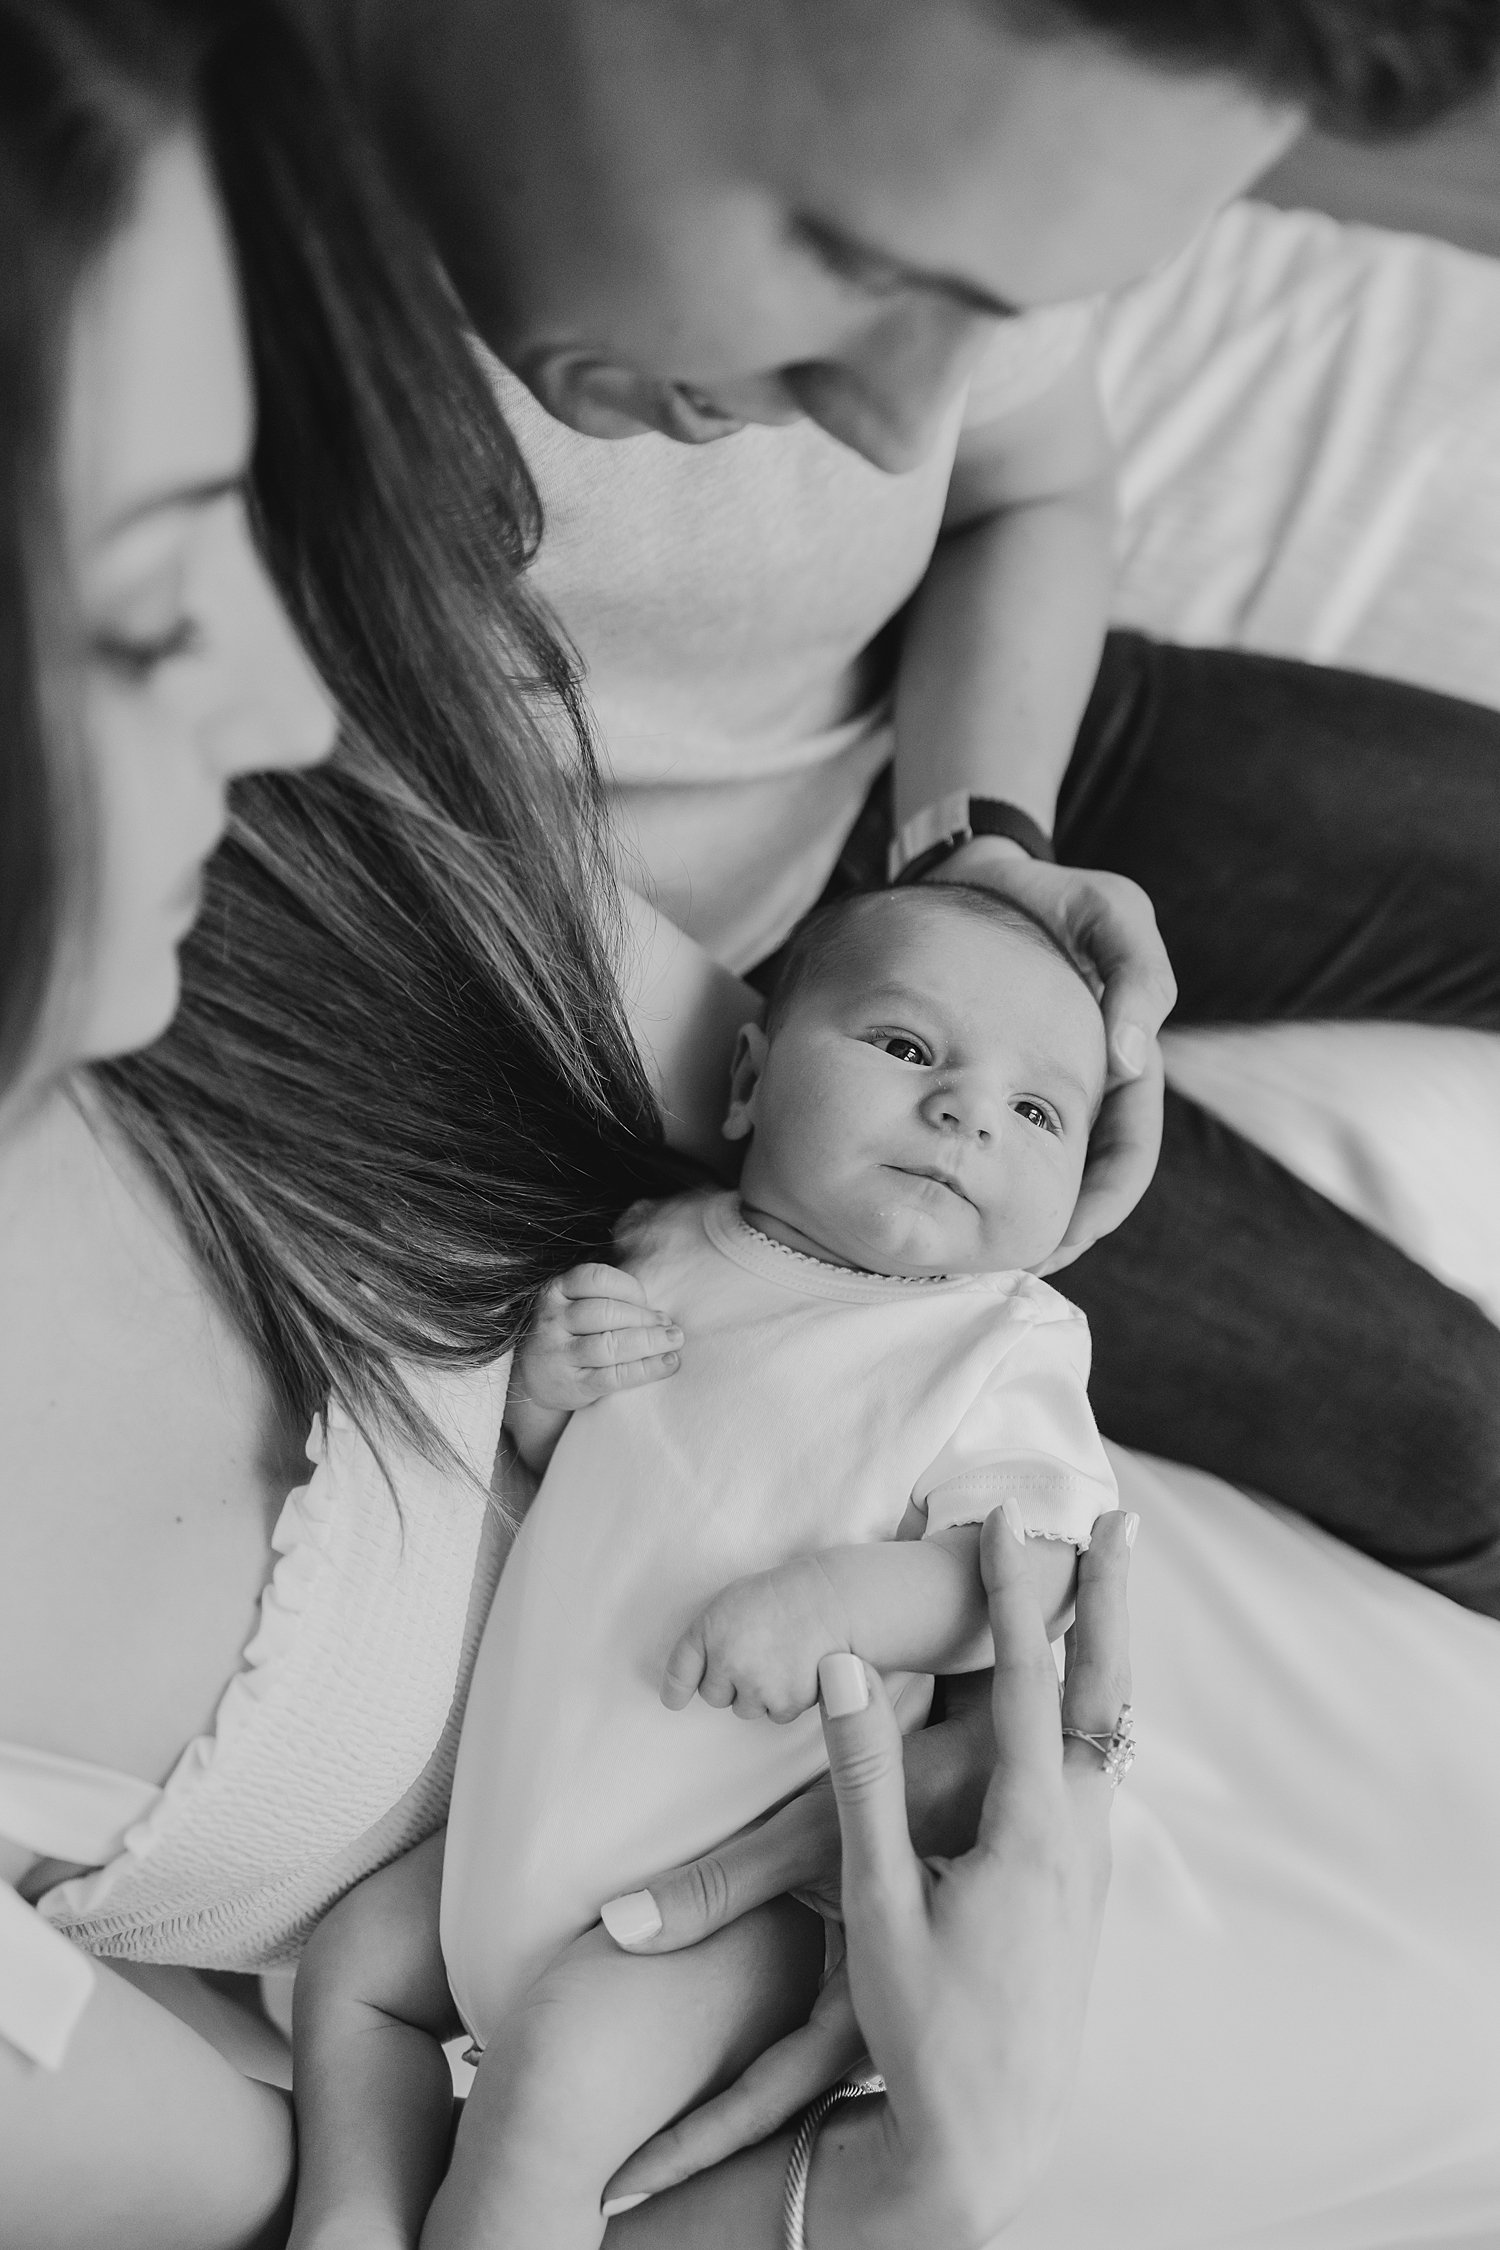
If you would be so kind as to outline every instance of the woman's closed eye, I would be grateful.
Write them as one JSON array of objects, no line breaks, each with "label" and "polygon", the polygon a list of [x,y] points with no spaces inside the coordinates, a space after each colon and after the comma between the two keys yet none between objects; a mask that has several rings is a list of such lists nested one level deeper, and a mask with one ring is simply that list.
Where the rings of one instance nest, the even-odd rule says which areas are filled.
[{"label": "woman's closed eye", "polygon": [[135,682],[143,682],[164,664],[195,653],[200,644],[200,627],[195,619],[185,616],[170,627],[148,635],[102,632],[94,637],[94,652],[102,662]]},{"label": "woman's closed eye", "polygon": [[1060,1119],[1047,1105],[1031,1097],[1022,1097],[1012,1105],[1016,1113],[1040,1129],[1059,1135],[1062,1129]]}]

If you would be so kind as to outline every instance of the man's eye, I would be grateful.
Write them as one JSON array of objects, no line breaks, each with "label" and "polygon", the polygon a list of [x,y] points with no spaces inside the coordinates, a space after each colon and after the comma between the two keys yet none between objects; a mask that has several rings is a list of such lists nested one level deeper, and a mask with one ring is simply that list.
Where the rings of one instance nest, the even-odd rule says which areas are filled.
[{"label": "man's eye", "polygon": [[1042,1104],[1032,1099],[1022,1099],[1014,1105],[1017,1114],[1041,1129],[1055,1133],[1061,1131],[1056,1117]]},{"label": "man's eye", "polygon": [[922,1043],[908,1035],[899,1034],[886,1037],[882,1042],[883,1051],[904,1062],[924,1067],[930,1062],[930,1056]]},{"label": "man's eye", "polygon": [[95,643],[96,652],[106,664],[134,681],[144,681],[163,664],[191,653],[199,644],[199,627],[193,618],[184,618],[162,633],[141,637],[106,634],[98,636]]}]

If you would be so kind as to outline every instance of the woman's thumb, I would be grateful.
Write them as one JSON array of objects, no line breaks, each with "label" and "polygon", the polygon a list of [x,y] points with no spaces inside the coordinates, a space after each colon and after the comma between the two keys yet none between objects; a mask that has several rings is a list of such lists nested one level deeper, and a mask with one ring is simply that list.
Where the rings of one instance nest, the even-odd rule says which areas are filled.
[{"label": "woman's thumb", "polygon": [[874,1905],[885,1916],[920,1908],[922,1893],[920,1868],[911,1844],[905,1800],[902,1738],[882,1679],[856,1655],[841,1651],[824,1657],[818,1667],[821,1714],[843,1844],[843,1892],[846,1920]]}]

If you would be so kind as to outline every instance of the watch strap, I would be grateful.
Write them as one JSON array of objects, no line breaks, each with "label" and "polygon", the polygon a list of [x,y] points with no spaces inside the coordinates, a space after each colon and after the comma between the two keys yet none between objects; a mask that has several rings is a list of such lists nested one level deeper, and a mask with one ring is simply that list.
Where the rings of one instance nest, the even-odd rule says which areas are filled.
[{"label": "watch strap", "polygon": [[1002,836],[1018,844],[1031,858],[1052,862],[1056,856],[1052,840],[1033,818],[1016,805],[959,790],[933,802],[900,826],[888,850],[887,879],[891,885],[916,883],[975,836]]}]

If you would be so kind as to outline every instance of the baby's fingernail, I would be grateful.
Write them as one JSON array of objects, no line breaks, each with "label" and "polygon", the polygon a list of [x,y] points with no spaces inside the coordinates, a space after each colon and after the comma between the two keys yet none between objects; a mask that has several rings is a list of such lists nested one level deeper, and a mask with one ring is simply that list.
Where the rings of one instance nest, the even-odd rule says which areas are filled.
[{"label": "baby's fingernail", "polygon": [[619,2196],[603,2201],[600,2206],[601,2216],[607,2219],[623,2214],[640,2206],[651,2199],[651,2191],[642,2191]]},{"label": "baby's fingernail", "polygon": [[1026,1538],[1026,1531],[1019,1504],[1013,1495],[1005,1499],[1001,1505],[1001,1512],[1009,1528],[1016,1539],[1024,1545]]},{"label": "baby's fingernail", "polygon": [[818,1666],[819,1687],[825,1711],[831,1718],[841,1718],[865,1709],[869,1701],[869,1687],[864,1665],[859,1657],[849,1652],[835,1652],[823,1657]]},{"label": "baby's fingernail", "polygon": [[1133,1548],[1135,1543],[1140,1524],[1139,1514],[1135,1512],[1128,1512],[1125,1519],[1125,1538],[1127,1547]]},{"label": "baby's fingernail", "polygon": [[1144,1066],[1147,1050],[1147,1036],[1138,1025],[1126,1024],[1116,1032],[1114,1043],[1118,1065],[1132,1075],[1139,1075]]},{"label": "baby's fingernail", "polygon": [[676,1325],[669,1325],[664,1332],[668,1342],[674,1346],[682,1344],[684,1340],[684,1331]]},{"label": "baby's fingernail", "polygon": [[650,1890],[641,1890],[607,1901],[601,1909],[601,1919],[608,1933],[617,1945],[627,1950],[645,1942],[659,1933],[662,1927],[662,1917]]}]

